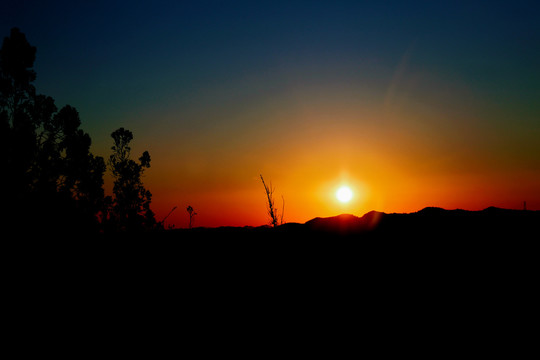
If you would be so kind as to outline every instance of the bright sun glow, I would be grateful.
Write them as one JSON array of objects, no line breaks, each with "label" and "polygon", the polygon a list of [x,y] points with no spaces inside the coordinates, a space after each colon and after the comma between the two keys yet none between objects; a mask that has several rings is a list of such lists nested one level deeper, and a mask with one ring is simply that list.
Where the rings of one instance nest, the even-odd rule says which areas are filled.
[{"label": "bright sun glow", "polygon": [[343,186],[339,188],[336,193],[336,197],[340,202],[345,203],[349,202],[352,198],[353,194],[350,188],[346,186]]}]

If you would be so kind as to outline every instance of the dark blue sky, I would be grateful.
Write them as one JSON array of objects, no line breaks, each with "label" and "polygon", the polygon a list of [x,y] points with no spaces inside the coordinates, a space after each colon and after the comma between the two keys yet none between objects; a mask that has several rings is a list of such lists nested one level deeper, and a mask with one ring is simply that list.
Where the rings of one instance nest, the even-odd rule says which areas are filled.
[{"label": "dark blue sky", "polygon": [[[238,161],[249,169],[250,159],[238,158],[239,153],[268,154],[270,145],[262,136],[269,129],[287,126],[288,132],[271,132],[276,144],[292,151],[301,137],[305,152],[323,149],[325,135],[351,150],[359,143],[366,144],[362,151],[385,155],[386,164],[403,164],[403,148],[416,164],[427,164],[424,153],[449,162],[444,167],[456,173],[478,168],[493,172],[502,163],[500,172],[540,170],[540,103],[540,1],[146,1],[18,1],[0,4],[0,35],[7,36],[11,27],[18,26],[36,48],[37,91],[54,97],[58,105],[71,104],[80,111],[83,128],[92,135],[94,151],[105,157],[111,144],[109,134],[120,126],[132,129],[139,144],[155,155],[155,174],[163,174],[168,165],[159,166],[159,159],[167,159],[167,164],[193,150],[194,166],[180,169],[186,186],[209,176],[230,176],[214,162]],[[384,146],[373,139],[391,139]],[[432,171],[418,167],[415,174]],[[271,161],[267,164],[270,173],[274,168]],[[335,127],[343,133],[331,133]]]},{"label": "dark blue sky", "polygon": [[516,97],[531,100],[539,92],[540,34],[540,4],[536,1],[482,1],[236,1],[153,1],[144,3],[127,1],[18,1],[2,4],[0,16],[1,32],[7,35],[11,27],[18,26],[38,48],[36,67],[40,90],[55,95],[56,100],[69,102],[93,99],[94,105],[122,107],[165,101],[171,95],[263,73],[293,74],[314,78],[351,76],[351,68],[363,67],[370,71],[379,70],[383,79],[385,67],[392,72],[407,51],[412,50],[409,66],[427,69],[449,77],[462,77],[474,87],[490,93],[497,98]]}]

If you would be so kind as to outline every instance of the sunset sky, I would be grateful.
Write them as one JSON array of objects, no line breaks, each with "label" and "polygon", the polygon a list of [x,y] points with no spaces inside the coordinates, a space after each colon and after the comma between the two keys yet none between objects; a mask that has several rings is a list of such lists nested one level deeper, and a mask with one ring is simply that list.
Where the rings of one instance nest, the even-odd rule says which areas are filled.
[{"label": "sunset sky", "polygon": [[[137,158],[147,149],[153,159],[143,181],[153,195],[152,207],[159,221],[175,206],[179,206],[166,222],[184,228],[188,223],[187,205],[194,206],[196,226],[259,225],[267,223],[264,190],[258,174],[274,185],[278,208],[284,196],[286,222],[304,222],[312,218],[348,213],[360,216],[369,211],[412,212],[427,206],[476,210],[492,206],[519,208],[540,209],[540,1],[150,1],[19,1],[0,4],[0,37],[8,36],[11,27],[19,27],[36,50],[37,91],[55,98],[58,108],[68,103],[79,110],[83,128],[93,138],[92,153],[108,158],[112,144],[111,133],[121,126],[133,131],[132,157]],[[334,194],[342,184],[352,189],[353,197],[349,203],[338,202]],[[106,191],[111,195],[112,179],[106,177]]]}]

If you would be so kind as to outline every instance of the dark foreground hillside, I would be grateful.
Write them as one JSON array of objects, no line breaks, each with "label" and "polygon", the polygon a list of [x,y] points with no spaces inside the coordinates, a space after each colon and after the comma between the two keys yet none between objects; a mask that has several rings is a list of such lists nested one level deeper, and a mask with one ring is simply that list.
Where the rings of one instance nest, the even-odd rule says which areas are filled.
[{"label": "dark foreground hillside", "polygon": [[[268,271],[276,271],[278,264],[296,264],[309,263],[318,266],[350,267],[385,264],[403,264],[409,267],[419,262],[436,267],[446,263],[450,272],[466,263],[476,266],[488,268],[485,264],[517,268],[536,264],[538,242],[540,238],[540,211],[524,211],[489,208],[481,211],[447,210],[436,208],[426,208],[418,212],[407,214],[390,214],[372,211],[361,217],[346,214],[327,218],[315,218],[303,224],[289,223],[273,228],[267,226],[255,227],[229,227],[180,229],[138,233],[113,233],[97,236],[72,236],[66,241],[62,238],[11,238],[4,242],[6,257],[18,262],[22,259],[32,259],[31,263],[62,264],[62,268],[78,267],[82,264],[90,271],[99,271],[104,267],[111,266],[129,269],[133,267],[180,267],[197,272],[217,265],[228,267],[242,264],[242,272],[263,266],[270,266]],[[15,253],[10,250],[11,246],[16,248]]]},{"label": "dark foreground hillside", "polygon": [[[371,279],[411,277],[418,278],[429,278],[436,282],[459,274],[460,280],[473,286],[486,281],[499,281],[503,278],[513,283],[522,283],[537,271],[538,243],[540,236],[540,211],[524,211],[490,208],[480,211],[448,210],[437,208],[426,208],[418,212],[407,214],[389,214],[372,211],[361,217],[346,214],[327,218],[315,218],[303,224],[290,223],[274,228],[266,226],[258,227],[231,227],[180,229],[146,234],[142,237],[148,240],[158,239],[167,241],[118,241],[97,242],[103,245],[119,247],[123,258],[146,264],[185,266],[189,269],[188,273],[211,271],[214,277],[221,271],[237,271],[243,277],[259,277],[261,272],[268,275],[288,272],[291,268],[295,272],[331,272],[345,278],[360,273]],[[135,252],[135,256],[127,255],[126,251]]]},{"label": "dark foreground hillside", "polygon": [[[319,332],[324,328],[346,330],[336,333],[356,345],[357,331],[349,334],[351,325],[360,327],[388,346],[386,334],[390,330],[399,337],[414,336],[416,348],[424,348],[426,340],[439,351],[460,344],[478,343],[480,336],[490,339],[486,346],[500,350],[499,342],[507,344],[511,335],[534,344],[534,334],[529,330],[537,310],[536,286],[538,269],[537,252],[539,213],[488,209],[479,212],[449,211],[430,208],[411,214],[388,214],[371,212],[361,217],[349,215],[314,219],[304,224],[287,224],[276,228],[260,227],[178,230],[144,234],[142,242],[132,235],[87,241],[75,238],[63,243],[55,239],[18,239],[19,250],[5,249],[1,252],[7,272],[7,299],[25,308],[16,317],[27,316],[47,327],[63,316],[74,322],[92,325],[115,340],[120,324],[139,330],[147,324],[149,329],[159,328],[161,321],[169,326],[184,328],[198,338],[210,327],[220,334],[237,334],[229,324],[245,324],[248,334],[259,337],[258,326],[282,329],[292,339],[296,339],[301,326]],[[438,345],[442,338],[452,344]],[[514,355],[514,346],[508,346]]]},{"label": "dark foreground hillside", "polygon": [[85,242],[84,246],[75,241],[70,247],[54,245],[65,260],[78,262],[82,259],[92,264],[91,269],[99,271],[107,264],[125,271],[141,268],[151,272],[158,271],[160,275],[179,274],[188,278],[225,278],[225,282],[235,279],[246,279],[250,284],[278,277],[291,286],[316,279],[326,278],[333,283],[343,283],[359,276],[366,281],[375,282],[381,286],[398,281],[401,285],[424,278],[423,283],[430,283],[420,290],[428,291],[432,286],[457,277],[459,283],[475,288],[487,283],[498,284],[502,281],[521,287],[537,270],[540,212],[490,208],[480,211],[448,210],[437,208],[426,208],[418,212],[407,214],[389,214],[372,211],[361,217],[349,215],[313,219],[303,224],[290,223],[277,227],[231,227],[180,229],[134,235],[126,234],[96,241]]}]

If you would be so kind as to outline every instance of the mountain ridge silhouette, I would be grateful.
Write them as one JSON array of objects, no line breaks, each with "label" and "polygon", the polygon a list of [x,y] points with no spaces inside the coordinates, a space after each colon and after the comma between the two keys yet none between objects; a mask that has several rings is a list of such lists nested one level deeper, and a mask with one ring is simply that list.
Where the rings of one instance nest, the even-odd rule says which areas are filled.
[{"label": "mountain ridge silhouette", "polygon": [[524,235],[528,237],[537,232],[540,221],[540,211],[528,210],[516,210],[493,207],[489,207],[482,210],[469,210],[457,209],[449,210],[438,207],[426,207],[418,211],[409,213],[389,213],[372,210],[361,216],[346,213],[328,217],[316,217],[303,223],[292,222],[283,224],[275,228],[266,225],[237,227],[226,226],[220,227],[199,227],[191,229],[176,229],[165,231],[170,235],[202,237],[208,235],[209,237],[216,236],[265,237],[300,237],[304,236],[313,238],[337,236],[359,238],[379,237],[400,238],[412,237],[429,238],[490,238],[498,236],[509,236]]}]

